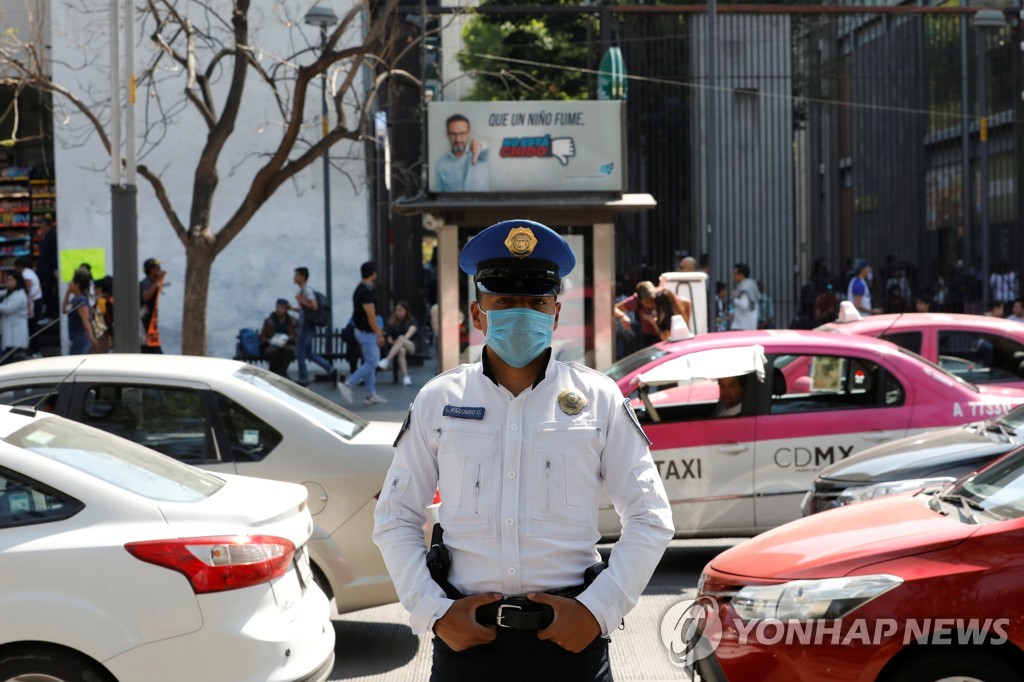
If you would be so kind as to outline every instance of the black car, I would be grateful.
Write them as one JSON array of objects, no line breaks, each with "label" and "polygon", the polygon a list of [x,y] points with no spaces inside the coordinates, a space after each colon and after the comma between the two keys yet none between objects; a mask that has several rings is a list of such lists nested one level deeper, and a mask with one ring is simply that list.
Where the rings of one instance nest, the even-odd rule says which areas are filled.
[{"label": "black car", "polygon": [[984,421],[922,433],[871,448],[823,469],[816,477],[802,504],[803,515],[807,515],[874,498],[943,485],[972,472],[994,459],[1024,444],[1024,404],[1003,416]]}]

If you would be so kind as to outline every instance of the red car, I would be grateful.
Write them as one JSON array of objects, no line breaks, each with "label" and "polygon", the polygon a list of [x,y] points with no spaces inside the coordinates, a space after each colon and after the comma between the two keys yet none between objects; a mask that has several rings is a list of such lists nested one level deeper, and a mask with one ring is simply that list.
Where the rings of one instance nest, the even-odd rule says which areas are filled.
[{"label": "red car", "polygon": [[700,580],[699,627],[687,629],[690,657],[704,680],[811,682],[839,681],[937,682],[941,680],[1020,681],[1024,661],[1024,554],[1020,550],[1024,536],[1024,449],[1015,450],[977,473],[941,489],[887,498],[818,514],[778,528],[727,550],[709,563]]},{"label": "red car", "polygon": [[865,335],[882,338],[921,355],[970,382],[979,385],[994,384],[1024,387],[1024,324],[1013,320],[976,315],[936,313],[908,313],[871,316],[863,319],[856,315],[849,321],[839,321],[823,325],[820,330]]}]

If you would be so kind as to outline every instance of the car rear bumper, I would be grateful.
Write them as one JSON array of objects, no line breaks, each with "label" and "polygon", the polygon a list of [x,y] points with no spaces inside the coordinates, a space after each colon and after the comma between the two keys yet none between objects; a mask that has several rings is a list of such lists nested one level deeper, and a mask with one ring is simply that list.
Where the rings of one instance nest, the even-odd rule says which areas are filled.
[{"label": "car rear bumper", "polygon": [[[241,682],[320,682],[327,678],[333,666],[335,638],[328,600],[320,589],[312,585],[306,589],[298,601],[283,608],[277,603],[284,591],[267,584],[242,589],[197,596],[203,618],[203,626],[195,632],[146,644],[103,662],[118,680],[144,679],[150,682],[222,682],[229,679]],[[296,580],[296,572],[292,570],[278,581]]]}]

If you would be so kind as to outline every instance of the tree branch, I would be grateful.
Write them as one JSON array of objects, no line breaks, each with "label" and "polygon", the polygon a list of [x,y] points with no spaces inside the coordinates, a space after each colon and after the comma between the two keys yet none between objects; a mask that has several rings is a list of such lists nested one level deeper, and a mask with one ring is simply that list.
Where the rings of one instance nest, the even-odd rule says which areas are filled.
[{"label": "tree branch", "polygon": [[146,179],[151,185],[158,200],[176,235],[183,245],[187,246],[188,232],[175,211],[169,197],[164,184],[159,176],[149,170],[148,166],[142,165],[138,165],[137,172]]}]

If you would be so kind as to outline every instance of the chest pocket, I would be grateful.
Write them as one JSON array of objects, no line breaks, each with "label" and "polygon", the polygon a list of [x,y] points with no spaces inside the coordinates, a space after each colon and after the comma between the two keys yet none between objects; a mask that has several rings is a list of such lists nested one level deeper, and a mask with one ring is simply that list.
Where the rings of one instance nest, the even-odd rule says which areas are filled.
[{"label": "chest pocket", "polygon": [[533,537],[561,538],[565,539],[596,538],[599,497],[602,486],[600,471],[600,458],[603,447],[603,429],[596,425],[542,425],[536,430],[534,454],[528,460],[528,477],[529,487],[527,497],[530,513],[528,534]]},{"label": "chest pocket", "polygon": [[441,502],[439,516],[442,526],[446,529],[458,527],[458,532],[463,535],[491,536],[495,534],[491,521],[496,500],[497,435],[494,429],[456,425],[442,423],[436,430],[439,440],[438,448],[439,486]]}]

